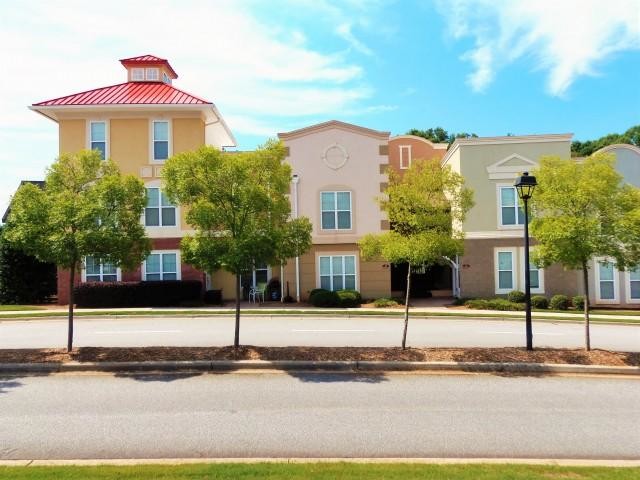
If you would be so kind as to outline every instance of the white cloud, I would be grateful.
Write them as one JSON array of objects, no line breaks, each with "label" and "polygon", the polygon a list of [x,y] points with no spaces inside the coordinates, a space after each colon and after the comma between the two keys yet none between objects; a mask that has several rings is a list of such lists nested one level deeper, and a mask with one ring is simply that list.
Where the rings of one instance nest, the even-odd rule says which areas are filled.
[{"label": "white cloud", "polygon": [[353,27],[351,23],[341,23],[336,29],[336,33],[342,38],[349,43],[352,48],[359,52],[364,54],[368,56],[373,56],[373,51],[369,48],[362,42],[356,38],[352,31]]},{"label": "white cloud", "polygon": [[636,0],[609,0],[605,2],[598,0],[536,0],[514,1],[478,0],[457,0],[453,2],[440,2],[439,10],[446,18],[450,34],[456,39],[471,38],[475,45],[463,55],[462,59],[471,63],[475,70],[466,78],[473,91],[483,92],[494,79],[498,70],[506,65],[524,57],[532,57],[535,62],[534,68],[547,71],[547,90],[551,95],[560,96],[565,94],[578,77],[585,75],[598,75],[600,66],[604,60],[614,54],[627,50],[640,49],[640,2]]}]

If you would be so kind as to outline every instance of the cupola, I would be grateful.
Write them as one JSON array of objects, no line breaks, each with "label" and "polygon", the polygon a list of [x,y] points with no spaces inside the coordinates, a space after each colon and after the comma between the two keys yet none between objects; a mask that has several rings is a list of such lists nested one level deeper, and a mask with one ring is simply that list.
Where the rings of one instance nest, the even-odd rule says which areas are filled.
[{"label": "cupola", "polygon": [[159,82],[171,84],[173,80],[179,77],[166,59],[161,58],[151,55],[144,55],[120,60],[121,64],[127,69],[127,82]]}]

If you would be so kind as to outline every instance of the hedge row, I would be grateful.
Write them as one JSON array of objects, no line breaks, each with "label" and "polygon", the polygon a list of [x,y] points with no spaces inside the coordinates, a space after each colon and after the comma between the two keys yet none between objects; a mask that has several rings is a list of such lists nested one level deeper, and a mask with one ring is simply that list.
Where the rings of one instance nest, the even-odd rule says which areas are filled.
[{"label": "hedge row", "polygon": [[352,307],[359,307],[362,303],[362,298],[360,293],[355,290],[347,290],[331,291],[324,289],[315,289],[310,292],[309,301],[313,306],[326,308],[337,307],[347,308]]},{"label": "hedge row", "polygon": [[195,280],[188,280],[182,281],[176,280],[173,281],[110,282],[106,283],[84,283],[74,289],[75,302],[78,307],[93,308],[138,307],[154,307],[179,306],[182,302],[202,299],[202,282]]},{"label": "hedge row", "polygon": [[[511,291],[506,298],[482,299],[470,299],[465,301],[464,305],[476,309],[481,309],[507,311],[519,311],[525,309],[525,293],[518,291]],[[531,297],[531,304],[534,309],[545,310],[545,309],[560,310],[567,310],[572,306],[577,310],[582,310],[584,307],[584,296],[574,296],[571,300],[565,295],[553,295],[550,300],[543,295],[535,295]]]}]

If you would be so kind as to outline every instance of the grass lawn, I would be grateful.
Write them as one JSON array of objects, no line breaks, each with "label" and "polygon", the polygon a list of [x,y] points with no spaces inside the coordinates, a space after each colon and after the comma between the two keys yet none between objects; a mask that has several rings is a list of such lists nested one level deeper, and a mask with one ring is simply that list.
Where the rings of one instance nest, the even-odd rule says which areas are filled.
[{"label": "grass lawn", "polygon": [[28,305],[8,305],[0,304],[0,311],[11,311],[32,310],[43,310],[43,307]]},{"label": "grass lawn", "polygon": [[364,480],[373,479],[404,480],[412,479],[491,480],[542,480],[559,479],[598,480],[612,479],[619,480],[630,480],[640,478],[640,468],[572,467],[542,466],[534,465],[482,465],[365,464],[339,463],[294,464],[264,463],[262,464],[202,464],[175,466],[107,466],[85,467],[72,466],[58,467],[0,467],[0,477],[4,480],[43,480],[47,479],[66,480],[117,479],[123,480],[144,479],[178,480],[187,479],[246,479],[331,480],[339,478]]}]

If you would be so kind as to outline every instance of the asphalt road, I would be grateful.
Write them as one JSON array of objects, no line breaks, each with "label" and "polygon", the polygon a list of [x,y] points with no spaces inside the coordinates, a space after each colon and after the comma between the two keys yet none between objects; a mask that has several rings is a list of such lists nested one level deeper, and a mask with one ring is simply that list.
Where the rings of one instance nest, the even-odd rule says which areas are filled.
[{"label": "asphalt road", "polygon": [[[241,322],[241,344],[271,346],[399,346],[402,334],[402,320],[398,318],[361,317],[339,318],[296,316],[277,316],[273,317],[242,317]],[[233,317],[148,317],[75,319],[75,346],[220,346],[233,344]],[[421,319],[411,318],[408,331],[408,346],[473,347],[525,346],[524,321],[458,319],[448,318]],[[45,320],[0,321],[0,348],[66,347],[67,320]],[[584,326],[578,323],[533,322],[534,347],[584,347]],[[591,325],[592,347],[624,351],[640,351],[640,325]]]},{"label": "asphalt road", "polygon": [[394,374],[389,376],[290,372],[275,374],[206,374],[194,376],[145,375],[117,377],[106,375],[57,375],[45,377],[4,378],[0,380],[0,459],[36,459],[234,457],[466,457],[640,459],[640,381],[636,379],[576,377],[506,377],[487,375],[420,375]]}]

